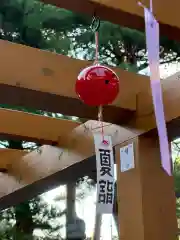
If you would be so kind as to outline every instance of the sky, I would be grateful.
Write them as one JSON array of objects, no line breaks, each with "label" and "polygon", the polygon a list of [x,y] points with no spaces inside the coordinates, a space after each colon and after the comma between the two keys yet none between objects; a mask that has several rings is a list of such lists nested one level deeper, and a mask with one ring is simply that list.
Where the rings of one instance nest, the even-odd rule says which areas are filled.
[{"label": "sky", "polygon": [[[160,75],[161,79],[167,78],[168,77],[180,71],[180,64],[178,63],[173,63],[168,64],[164,64],[160,65]],[[139,72],[141,74],[145,75],[149,75],[149,67],[148,67],[144,69]]]}]

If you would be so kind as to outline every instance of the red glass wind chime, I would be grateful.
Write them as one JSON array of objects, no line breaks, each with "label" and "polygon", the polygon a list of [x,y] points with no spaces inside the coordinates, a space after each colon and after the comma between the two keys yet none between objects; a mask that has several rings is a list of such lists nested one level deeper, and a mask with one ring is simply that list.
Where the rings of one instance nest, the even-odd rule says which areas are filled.
[{"label": "red glass wind chime", "polygon": [[[98,18],[94,16],[92,20],[91,28],[93,32],[95,35],[95,60],[92,66],[89,66],[82,70],[78,75],[75,87],[76,92],[79,98],[86,104],[90,106],[95,106],[99,108],[98,119],[102,124],[101,123],[102,129],[102,136],[103,134],[103,116],[102,114],[103,106],[110,104],[114,101],[117,96],[119,92],[119,79],[115,72],[111,69],[99,63],[99,35],[100,21]],[[104,139],[103,137],[103,142],[104,144],[108,144]]]}]

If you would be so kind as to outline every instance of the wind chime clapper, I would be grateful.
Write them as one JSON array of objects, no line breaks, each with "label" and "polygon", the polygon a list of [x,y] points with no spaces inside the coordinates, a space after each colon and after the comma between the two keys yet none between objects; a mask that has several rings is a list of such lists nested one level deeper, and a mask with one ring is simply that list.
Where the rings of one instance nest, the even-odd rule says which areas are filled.
[{"label": "wind chime clapper", "polygon": [[150,82],[154,108],[156,123],[158,132],[160,149],[161,159],[161,164],[166,173],[171,176],[172,175],[171,166],[171,161],[169,148],[169,144],[167,134],[166,119],[165,121],[164,107],[163,103],[161,83],[160,79],[159,60],[160,51],[159,36],[159,24],[155,18],[153,14],[153,5],[152,0],[150,0],[150,9],[147,8],[140,2],[137,4],[144,8],[145,24],[146,39],[147,53],[149,62],[150,76]]},{"label": "wind chime clapper", "polygon": [[108,67],[100,64],[99,59],[99,36],[100,20],[94,15],[92,19],[91,30],[95,37],[95,59],[92,65],[87,67],[80,72],[77,78],[75,89],[78,96],[84,103],[90,106],[98,107],[98,119],[101,124],[102,134],[102,141],[104,144],[108,144],[104,137],[103,124],[103,106],[111,104],[117,96],[119,92],[119,79],[115,72]]}]

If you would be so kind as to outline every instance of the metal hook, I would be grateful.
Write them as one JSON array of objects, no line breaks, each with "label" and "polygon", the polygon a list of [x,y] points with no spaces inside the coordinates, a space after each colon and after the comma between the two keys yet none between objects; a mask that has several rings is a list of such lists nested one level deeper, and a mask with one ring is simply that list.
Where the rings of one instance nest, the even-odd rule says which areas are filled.
[{"label": "metal hook", "polygon": [[99,31],[98,30],[100,26],[100,19],[97,17],[96,16],[95,12],[94,15],[92,18],[92,22],[90,27],[93,32]]}]

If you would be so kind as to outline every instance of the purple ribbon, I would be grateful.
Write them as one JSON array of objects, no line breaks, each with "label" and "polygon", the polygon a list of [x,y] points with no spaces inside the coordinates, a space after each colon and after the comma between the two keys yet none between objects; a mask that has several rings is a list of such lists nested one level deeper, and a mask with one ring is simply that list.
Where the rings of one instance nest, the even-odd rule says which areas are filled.
[{"label": "purple ribbon", "polygon": [[150,71],[150,81],[152,92],[153,102],[157,128],[159,137],[160,150],[161,156],[161,160],[162,166],[167,173],[168,175],[172,175],[171,170],[171,164],[168,138],[167,135],[167,131],[165,119],[164,109],[162,95],[159,66],[159,25],[155,18],[150,10],[144,7],[145,22],[146,38],[146,43],[148,54],[149,65]]}]

